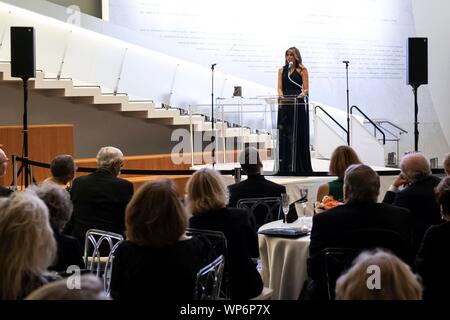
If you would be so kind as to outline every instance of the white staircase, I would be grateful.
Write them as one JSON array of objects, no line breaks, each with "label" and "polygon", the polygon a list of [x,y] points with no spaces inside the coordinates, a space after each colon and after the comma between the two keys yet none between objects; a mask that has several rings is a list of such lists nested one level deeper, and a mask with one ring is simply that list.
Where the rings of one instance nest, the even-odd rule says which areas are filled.
[{"label": "white staircase", "polygon": [[[71,79],[67,79],[45,78],[45,72],[38,70],[35,78],[29,80],[29,88],[33,90],[45,90],[51,96],[67,98],[77,103],[90,104],[105,110],[122,113],[125,116],[139,118],[169,126],[189,126],[192,124],[194,131],[211,131],[211,122],[206,120],[204,115],[186,115],[182,113],[181,109],[175,108],[167,108],[158,103],[151,101],[130,101],[127,94],[103,94],[100,86],[76,86]],[[213,128],[218,131],[218,136],[222,138],[241,137],[244,143],[259,143],[262,148],[271,148],[271,136],[266,133],[251,133],[251,129],[243,128],[229,127],[228,123],[217,121]],[[11,64],[8,62],[0,62],[0,81],[13,82],[18,82],[22,79],[11,77]]]}]

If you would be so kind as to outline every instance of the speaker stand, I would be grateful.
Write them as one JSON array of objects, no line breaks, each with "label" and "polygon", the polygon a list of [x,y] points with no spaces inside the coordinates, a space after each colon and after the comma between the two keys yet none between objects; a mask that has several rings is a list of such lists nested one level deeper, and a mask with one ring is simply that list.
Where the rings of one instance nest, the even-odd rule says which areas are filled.
[{"label": "speaker stand", "polygon": [[23,121],[23,155],[24,161],[18,171],[19,176],[23,169],[24,173],[24,185],[27,189],[29,182],[34,180],[32,179],[28,161],[29,160],[28,135],[28,81],[29,77],[22,77],[23,85],[24,106]]},{"label": "speaker stand", "polygon": [[418,121],[418,108],[417,95],[417,91],[420,85],[421,84],[411,84],[412,88],[413,88],[414,100],[414,112],[415,116],[414,121],[414,130],[415,152],[418,152],[418,142],[419,138]]}]

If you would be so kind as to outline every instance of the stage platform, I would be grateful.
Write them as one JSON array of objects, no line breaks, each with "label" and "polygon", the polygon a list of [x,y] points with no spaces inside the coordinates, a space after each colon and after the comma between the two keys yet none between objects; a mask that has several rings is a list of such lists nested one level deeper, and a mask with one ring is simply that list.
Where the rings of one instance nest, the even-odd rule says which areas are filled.
[{"label": "stage platform", "polygon": [[[300,189],[308,189],[308,202],[305,210],[300,204],[296,204],[297,212],[300,216],[304,215],[309,216],[313,215],[313,206],[316,199],[318,189],[321,184],[336,179],[332,176],[273,176],[270,171],[274,166],[274,160],[263,160],[264,174],[268,180],[285,186],[291,202],[293,202],[301,198],[300,193]],[[380,173],[380,181],[381,185],[380,190],[380,194],[378,200],[382,200],[386,191],[397,175],[401,171],[398,169],[387,167],[370,166],[376,171]],[[315,172],[328,172],[329,165],[330,161],[325,159],[318,159],[312,158],[312,167]],[[235,168],[240,167],[239,163],[220,163],[213,166],[217,170],[232,170]],[[196,170],[205,167],[213,168],[211,164],[206,165],[196,165],[191,167],[191,169]],[[230,176],[224,176],[227,185],[234,183],[234,177]],[[245,180],[246,176],[242,175],[241,180]]]}]

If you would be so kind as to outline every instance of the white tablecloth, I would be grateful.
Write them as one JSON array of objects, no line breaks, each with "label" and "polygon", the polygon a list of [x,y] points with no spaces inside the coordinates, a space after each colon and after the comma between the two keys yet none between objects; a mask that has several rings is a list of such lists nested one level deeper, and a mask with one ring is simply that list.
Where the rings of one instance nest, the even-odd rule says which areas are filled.
[{"label": "white tablecloth", "polygon": [[[273,288],[274,292],[273,299],[292,300],[296,300],[300,294],[303,284],[307,277],[307,269],[306,262],[309,255],[309,251],[310,237],[308,236],[295,239],[290,239],[277,237],[273,237],[259,234],[259,248],[262,267],[261,273],[265,287]],[[307,225],[310,229],[311,225],[312,217],[303,217],[292,223],[285,224],[280,220],[261,226],[260,230],[278,227],[301,227]]]}]

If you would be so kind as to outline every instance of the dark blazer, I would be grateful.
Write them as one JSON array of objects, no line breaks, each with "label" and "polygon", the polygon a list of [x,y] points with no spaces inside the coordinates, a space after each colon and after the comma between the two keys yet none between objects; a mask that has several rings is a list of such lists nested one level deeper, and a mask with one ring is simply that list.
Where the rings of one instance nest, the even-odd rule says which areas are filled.
[{"label": "dark blazer", "polygon": [[413,253],[416,254],[419,248],[426,230],[432,225],[440,224],[442,222],[440,214],[440,210],[435,197],[434,188],[439,184],[440,180],[438,177],[430,176],[426,178],[415,182],[398,192],[387,191],[383,200],[383,203],[393,204],[393,205],[409,209],[411,213],[413,222]]},{"label": "dark blazer", "polygon": [[154,248],[147,246],[141,246],[129,241],[125,241],[119,245],[115,253],[111,282],[111,295],[114,299],[135,300],[161,301],[182,300],[192,300],[194,296],[194,288],[197,272],[209,263],[206,258],[208,250],[202,241],[195,237],[184,241],[179,241],[174,244],[160,248]]},{"label": "dark blazer", "polygon": [[[228,186],[230,197],[228,207],[236,207],[239,200],[246,198],[281,197],[281,194],[287,192],[285,186],[280,185],[266,179],[263,175],[258,174],[256,175],[249,175],[247,179],[238,183]],[[267,209],[262,207],[256,207],[254,212],[256,227],[255,225],[256,232],[260,226],[264,224],[267,211]],[[278,209],[277,212],[273,212],[272,220],[278,220]]]},{"label": "dark blazer", "polygon": [[[409,254],[408,250],[411,242],[411,219],[409,211],[403,208],[399,208],[385,204],[354,201],[314,215],[311,233],[310,252],[310,257],[308,260],[308,273],[311,278],[315,280],[319,279],[321,269],[319,255],[323,249],[331,247],[354,248],[360,248],[365,245],[361,243],[361,239],[352,236],[355,231],[363,229],[374,229],[389,230],[398,233],[405,241],[405,255]],[[377,239],[369,239],[371,243],[377,244]],[[380,245],[384,245],[383,239],[379,239]],[[411,258],[408,255],[405,259]]]},{"label": "dark blazer", "polygon": [[422,278],[424,289],[424,299],[435,300],[449,300],[450,296],[450,275],[448,271],[450,270],[450,222],[446,222],[442,224],[430,227],[426,232],[417,256],[416,261],[417,270]]},{"label": "dark blazer", "polygon": [[13,191],[0,185],[0,197],[9,197]]},{"label": "dark blazer", "polygon": [[125,209],[133,194],[133,186],[131,182],[117,177],[105,169],[100,169],[88,175],[80,177],[74,180],[72,185],[71,194],[74,207],[73,216],[73,234],[80,242],[83,246],[85,233],[89,229],[94,228],[117,233],[124,234],[125,224]]},{"label": "dark blazer", "polygon": [[263,175],[258,174],[256,175],[249,175],[247,179],[235,184],[229,185],[228,187],[230,195],[229,206],[231,207],[235,207],[240,199],[247,198],[277,197],[280,197],[282,193],[286,193],[286,189],[285,186],[275,183],[266,179]]},{"label": "dark blazer", "polygon": [[57,243],[57,259],[53,265],[48,268],[50,270],[60,272],[66,272],[68,267],[72,265],[76,265],[80,267],[80,269],[84,269],[85,265],[83,259],[83,253],[80,245],[78,240],[72,236],[66,235],[54,230],[54,237]]},{"label": "dark blazer", "polygon": [[232,299],[247,299],[252,298],[260,294],[263,288],[263,282],[251,258],[259,256],[258,238],[250,225],[248,214],[245,210],[233,208],[224,208],[213,211],[206,212],[201,215],[193,216],[190,220],[190,228],[214,230],[223,232],[227,240],[228,250],[228,262],[226,261],[226,269],[229,273],[230,277],[230,290]]}]

